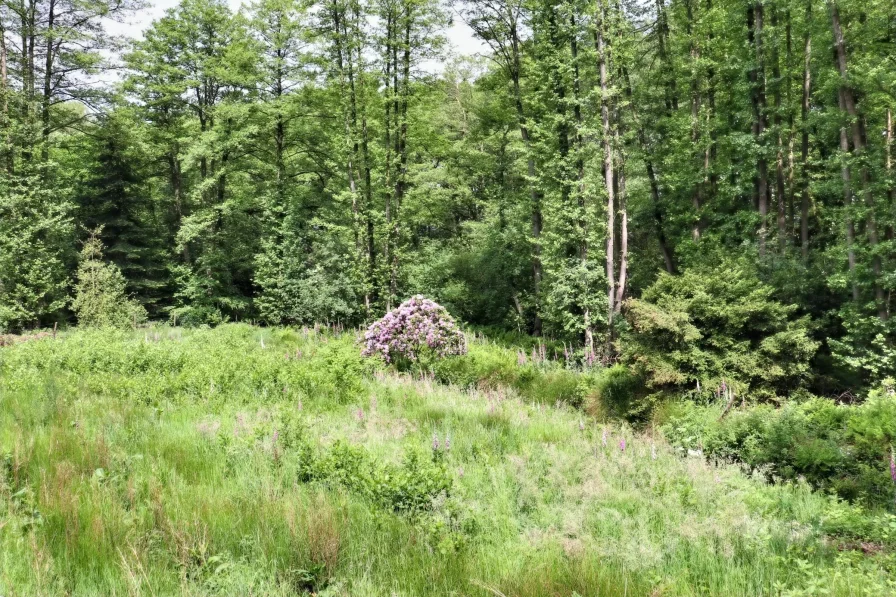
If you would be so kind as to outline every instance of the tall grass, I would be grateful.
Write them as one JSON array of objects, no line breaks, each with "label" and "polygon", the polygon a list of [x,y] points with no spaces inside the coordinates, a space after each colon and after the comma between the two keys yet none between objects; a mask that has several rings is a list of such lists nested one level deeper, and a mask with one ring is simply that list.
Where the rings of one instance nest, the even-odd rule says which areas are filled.
[{"label": "tall grass", "polygon": [[[362,362],[352,336],[232,325],[210,330],[157,329],[138,334],[80,331],[0,349],[0,591],[1,595],[353,595],[362,596],[495,595],[540,596],[609,595],[881,595],[894,590],[892,545],[882,540],[864,549],[831,532],[833,518],[870,516],[796,484],[771,486],[731,468],[677,456],[659,437],[593,423],[563,401],[533,400],[505,383],[442,385],[431,378],[397,374]],[[412,509],[394,506],[404,493],[430,496]],[[406,465],[413,453],[423,459],[425,466]],[[448,490],[429,477],[445,473]],[[311,460],[316,474],[301,476]]]}]

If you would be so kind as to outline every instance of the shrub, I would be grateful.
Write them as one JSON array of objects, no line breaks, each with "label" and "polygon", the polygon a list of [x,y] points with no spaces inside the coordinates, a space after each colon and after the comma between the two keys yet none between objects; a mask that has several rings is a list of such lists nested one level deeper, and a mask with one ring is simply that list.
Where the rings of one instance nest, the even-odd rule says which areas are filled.
[{"label": "shrub", "polygon": [[589,414],[598,418],[615,418],[624,419],[632,423],[644,423],[649,416],[652,409],[653,401],[643,395],[643,381],[636,376],[625,366],[618,364],[599,372],[586,399],[585,407]]},{"label": "shrub", "polygon": [[789,403],[779,410],[765,404],[733,412],[720,420],[718,407],[682,403],[662,428],[668,439],[682,449],[703,449],[707,457],[741,462],[754,470],[760,470],[780,480],[806,479],[813,487],[831,491],[843,498],[877,504],[892,504],[896,489],[889,470],[890,449],[896,442],[896,401],[890,379],[883,387],[871,393],[867,401],[859,405],[842,405],[826,399],[815,398],[802,403]]},{"label": "shrub", "polygon": [[774,301],[772,288],[761,281],[750,266],[729,262],[713,270],[691,269],[678,276],[662,274],[640,299],[628,300],[627,319],[632,329],[621,346],[623,359],[646,379],[648,385],[659,390],[680,392],[700,387],[709,395],[723,384],[736,389],[739,395],[747,393],[757,396],[783,395],[800,386],[809,372],[809,362],[819,345],[809,337],[808,320],[794,316],[796,307]]},{"label": "shrub", "polygon": [[94,230],[85,243],[80,255],[80,262],[77,274],[76,296],[72,304],[80,325],[87,327],[104,327],[123,328],[146,320],[146,311],[143,306],[126,295],[126,282],[118,267],[103,261],[103,246],[99,238],[101,229]]},{"label": "shrub", "polygon": [[452,355],[461,355],[466,353],[466,342],[464,336],[444,307],[419,295],[406,301],[369,327],[364,337],[365,345],[362,355],[367,356],[380,356],[387,362],[405,361],[415,362],[424,355],[442,358]]}]

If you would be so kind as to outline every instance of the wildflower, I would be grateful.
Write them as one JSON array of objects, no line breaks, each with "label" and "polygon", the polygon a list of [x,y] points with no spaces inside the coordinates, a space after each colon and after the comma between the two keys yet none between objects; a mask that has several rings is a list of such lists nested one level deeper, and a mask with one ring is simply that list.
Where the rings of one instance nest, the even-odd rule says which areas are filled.
[{"label": "wildflower", "polygon": [[450,435],[446,435],[445,442],[444,446],[446,451],[450,451],[451,445]]},{"label": "wildflower", "polygon": [[584,432],[585,428],[584,424],[582,420],[579,420],[579,430],[582,432]]},{"label": "wildflower", "polygon": [[626,442],[625,438],[622,438],[619,445],[620,449],[621,452],[625,452],[626,446]]},{"label": "wildflower", "polygon": [[364,412],[362,408],[358,408],[357,413],[356,411],[356,416],[359,422],[360,422],[364,420]]},{"label": "wildflower", "polygon": [[440,443],[437,434],[434,434],[433,437],[432,443],[432,447],[433,451],[439,451],[440,447]]},{"label": "wildflower", "polygon": [[651,454],[652,460],[656,460],[657,458],[657,456],[655,444],[651,444]]},{"label": "wildflower", "polygon": [[603,447],[606,447],[608,442],[608,433],[606,428],[603,429],[602,438],[602,443]]},{"label": "wildflower", "polygon": [[301,399],[299,399],[297,405],[297,409],[298,411],[302,411],[303,409],[303,403]]}]

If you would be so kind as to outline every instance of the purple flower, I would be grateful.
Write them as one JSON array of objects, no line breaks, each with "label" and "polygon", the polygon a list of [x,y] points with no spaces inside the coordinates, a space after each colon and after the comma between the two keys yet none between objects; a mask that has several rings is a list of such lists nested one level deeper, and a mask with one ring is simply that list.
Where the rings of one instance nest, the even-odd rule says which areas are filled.
[{"label": "purple flower", "polygon": [[625,438],[622,438],[619,445],[621,452],[625,452],[626,446],[626,442]]},{"label": "purple flower", "polygon": [[440,445],[439,440],[437,434],[434,434],[433,437],[432,443],[432,447],[433,451],[437,451],[440,449]]},{"label": "purple flower", "polygon": [[466,344],[464,335],[457,327],[454,321],[443,307],[419,295],[406,301],[369,327],[364,336],[365,347],[361,353],[365,356],[380,356],[386,362],[392,362],[396,357],[415,361],[421,349],[426,348],[439,358],[466,353]]}]

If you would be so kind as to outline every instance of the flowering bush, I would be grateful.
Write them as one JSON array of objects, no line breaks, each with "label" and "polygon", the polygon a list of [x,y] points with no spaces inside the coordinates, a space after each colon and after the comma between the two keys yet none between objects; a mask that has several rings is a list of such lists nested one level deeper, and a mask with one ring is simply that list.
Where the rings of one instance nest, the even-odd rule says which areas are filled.
[{"label": "flowering bush", "polygon": [[417,295],[406,301],[370,326],[364,336],[365,347],[362,353],[365,356],[381,356],[387,362],[393,362],[397,360],[417,361],[423,352],[439,358],[467,353],[465,337],[445,308],[421,295]]}]

